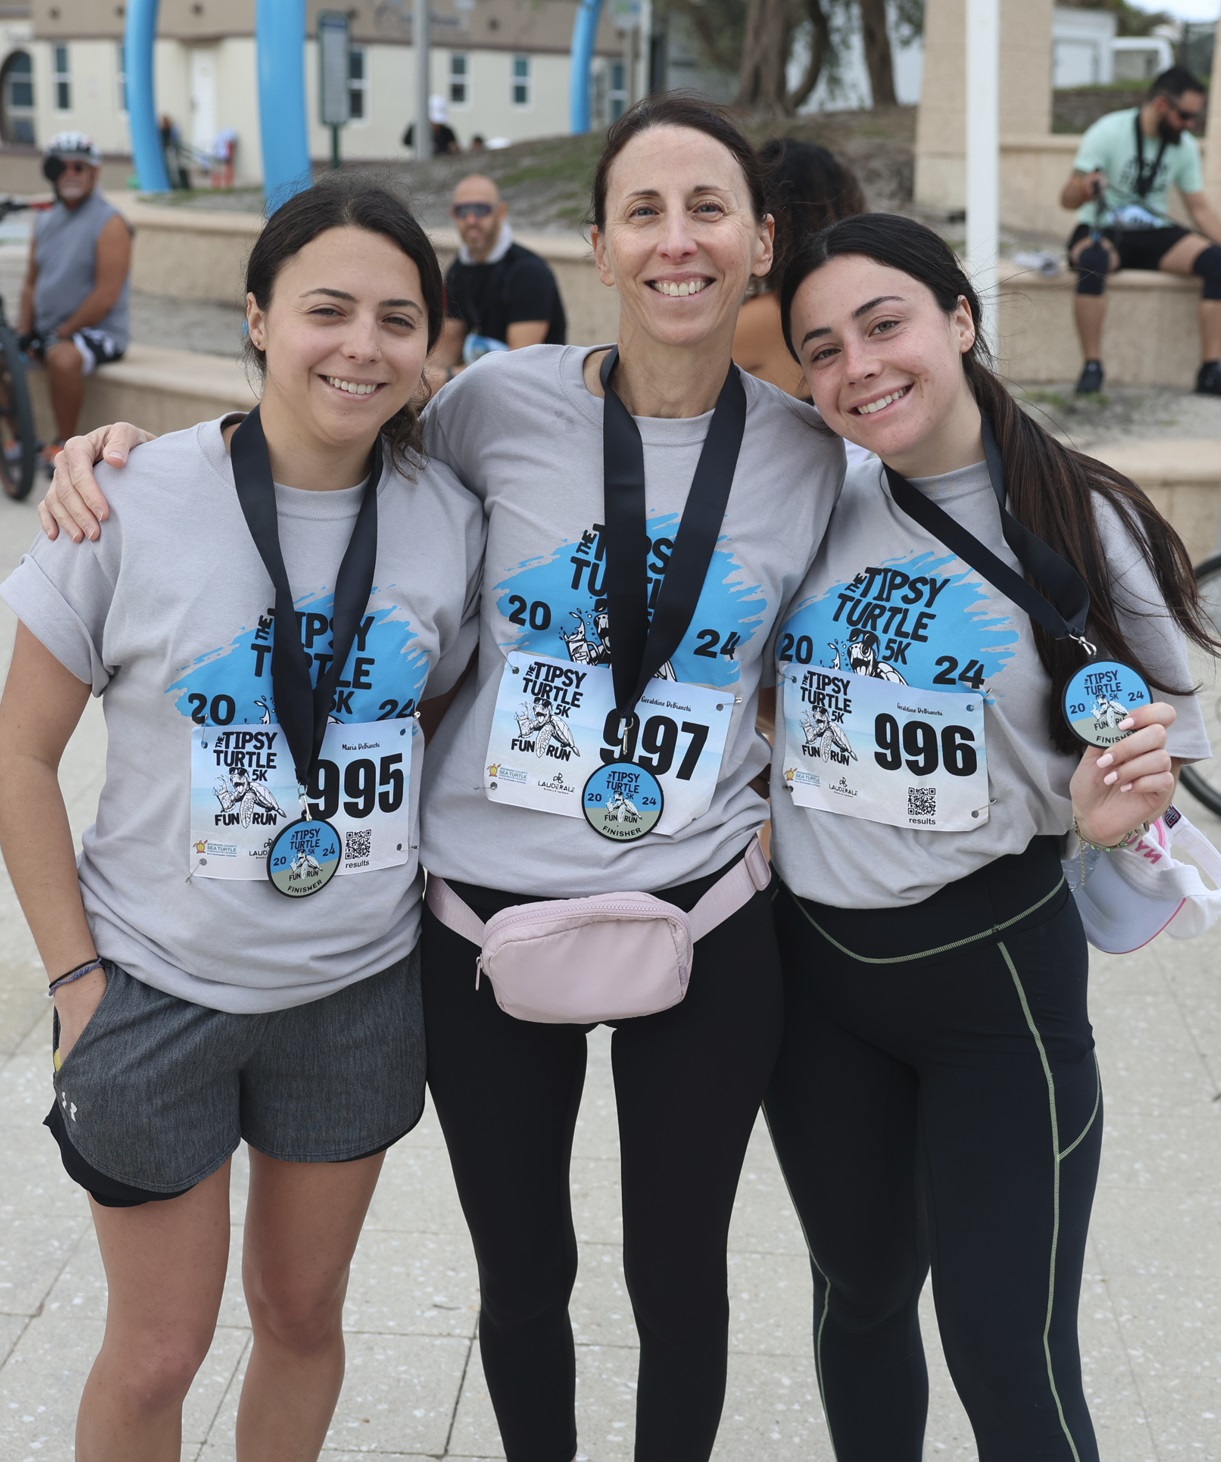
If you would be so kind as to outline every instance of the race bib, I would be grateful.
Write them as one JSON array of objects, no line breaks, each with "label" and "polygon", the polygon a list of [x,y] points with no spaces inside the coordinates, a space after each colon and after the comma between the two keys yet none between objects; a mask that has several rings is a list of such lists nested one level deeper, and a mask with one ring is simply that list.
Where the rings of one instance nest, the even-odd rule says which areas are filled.
[{"label": "race bib", "polygon": [[[192,745],[189,867],[195,877],[265,880],[269,850],[278,833],[301,816],[293,759],[281,727],[273,723],[194,728]],[[353,874],[406,863],[411,855],[410,772],[414,718],[382,722],[328,725],[309,797],[310,816],[330,823],[342,839],[338,874]]]},{"label": "race bib", "polygon": [[952,832],[976,828],[988,820],[989,804],[982,694],[927,691],[890,680],[840,671],[783,664],[779,667],[784,734],[783,783],[797,805],[907,828]]},{"label": "race bib", "polygon": [[733,693],[655,677],[637,703],[637,725],[621,749],[610,666],[582,666],[567,660],[510,651],[501,680],[484,769],[484,787],[489,800],[577,818],[582,817],[582,790],[590,775],[601,766],[621,759],[639,764],[660,781],[664,795],[664,809],[655,832],[671,835],[708,810],[717,784],[734,703]]}]

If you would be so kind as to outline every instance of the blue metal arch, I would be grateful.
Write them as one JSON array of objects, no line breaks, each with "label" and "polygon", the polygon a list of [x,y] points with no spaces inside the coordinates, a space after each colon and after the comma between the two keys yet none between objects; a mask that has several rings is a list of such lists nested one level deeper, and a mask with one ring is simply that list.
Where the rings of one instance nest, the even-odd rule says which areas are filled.
[{"label": "blue metal arch", "polygon": [[169,192],[170,183],[159,131],[154,84],[154,52],[159,0],[129,0],[125,25],[124,58],[128,108],[134,163],[140,187],[144,192]]},{"label": "blue metal arch", "polygon": [[[304,62],[306,15],[305,0],[257,0],[256,17],[260,126],[266,199],[271,210],[312,182],[312,172],[308,147]],[[129,0],[125,28],[125,69],[134,162],[139,185],[145,192],[167,192],[171,188],[159,131],[154,82],[154,52],[159,0]]]},{"label": "blue metal arch", "polygon": [[591,102],[590,93],[591,69],[602,0],[581,0],[575,19],[571,49],[570,80],[570,129],[573,134],[582,134],[591,131]]},{"label": "blue metal arch", "polygon": [[312,182],[306,117],[305,66],[306,0],[257,0],[256,13],[260,120],[265,194],[269,213]]}]

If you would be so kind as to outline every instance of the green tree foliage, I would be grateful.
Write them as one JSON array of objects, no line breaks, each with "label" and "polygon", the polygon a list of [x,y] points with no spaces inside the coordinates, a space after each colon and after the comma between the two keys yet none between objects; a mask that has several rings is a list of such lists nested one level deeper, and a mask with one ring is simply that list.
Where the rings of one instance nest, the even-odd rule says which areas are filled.
[{"label": "green tree foliage", "polygon": [[[665,5],[686,19],[708,64],[739,75],[739,104],[763,111],[791,115],[808,98],[822,75],[836,76],[852,32],[861,30],[875,104],[895,103],[891,38],[904,44],[923,32],[924,0],[790,0],[662,0]],[[792,89],[787,84],[786,64],[797,42],[804,61],[800,78]]]},{"label": "green tree foliage", "polygon": [[1127,0],[1071,0],[1075,8],[1107,11],[1117,16],[1117,34],[1121,37],[1139,37],[1151,35],[1159,25],[1175,24],[1175,16],[1163,11],[1150,12],[1138,8]]}]

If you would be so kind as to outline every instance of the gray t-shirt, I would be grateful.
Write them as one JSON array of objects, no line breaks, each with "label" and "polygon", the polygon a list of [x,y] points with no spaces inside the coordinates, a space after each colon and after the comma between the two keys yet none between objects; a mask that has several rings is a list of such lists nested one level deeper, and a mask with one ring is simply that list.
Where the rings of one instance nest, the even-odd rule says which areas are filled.
[{"label": "gray t-shirt", "polygon": [[[35,257],[38,269],[34,303],[34,326],[38,334],[49,337],[80,305],[96,287],[98,238],[111,218],[122,215],[96,190],[74,210],[58,202],[49,212],[37,218],[35,225]],[[130,278],[124,281],[118,300],[106,317],[91,327],[108,333],[121,350],[128,345]]]},{"label": "gray t-shirt", "polygon": [[[101,467],[97,475],[114,512],[96,544],[39,539],[0,592],[39,641],[103,699],[108,731],[107,765],[95,824],[84,835],[78,876],[98,951],[155,988],[212,1008],[250,1014],[307,1003],[384,969],[411,950],[418,936],[421,885],[416,844],[422,738],[412,713],[422,697],[450,689],[473,650],[482,528],[478,505],[444,467],[429,468],[413,483],[387,468],[378,489],[378,545],[373,592],[331,706],[333,721],[398,725],[409,755],[412,834],[404,862],[364,872],[342,873],[312,897],[289,900],[260,875],[252,880],[193,876],[192,731],[248,726],[256,733],[272,717],[273,590],[240,508],[219,422],[213,421],[142,446],[122,473]],[[361,501],[362,487],[320,493],[276,486],[280,539],[305,646],[317,669],[329,650],[334,582]],[[216,758],[225,799],[210,806],[211,773],[202,793],[223,838],[233,821],[234,756]],[[342,787],[345,798],[394,797],[403,789],[390,763],[369,788],[360,769]],[[247,776],[259,777],[257,741],[250,737]],[[276,831],[301,814],[291,802],[275,820]]]},{"label": "gray t-shirt", "polygon": [[[425,417],[432,458],[450,465],[483,503],[489,527],[477,665],[430,746],[423,805],[423,861],[431,873],[500,890],[559,897],[666,888],[713,872],[739,852],[766,817],[766,804],[748,785],[767,764],[769,749],[755,727],[758,687],[770,678],[768,647],[778,612],[799,585],[822,535],[843,476],[843,450],[811,408],[746,375],[747,424],[720,537],[693,617],[670,662],[675,679],[724,691],[735,703],[710,807],[671,835],[654,832],[626,847],[597,834],[583,819],[490,802],[485,787],[490,727],[508,651],[517,650],[587,665],[606,661],[602,401],[585,387],[582,371],[589,348],[542,346],[485,357],[441,392]],[[689,419],[637,418],[644,454],[651,593],[659,587],[712,413]],[[599,766],[596,750],[570,768],[581,778]]]},{"label": "gray t-shirt", "polygon": [[[893,503],[880,462],[875,459],[851,469],[819,557],[783,619],[776,654],[798,674],[812,666],[850,676],[853,660],[874,678],[927,691],[982,692],[989,803],[987,820],[967,831],[928,831],[798,805],[786,779],[786,758],[777,754],[772,773],[773,857],[782,878],[798,895],[839,908],[884,908],[914,903],[1000,857],[1021,852],[1035,835],[1063,835],[1073,826],[1068,784],[1081,756],[1057,750],[1049,738],[1050,681],[1036,651],[1031,623],[1025,614]],[[1169,684],[1191,685],[1184,644],[1135,543],[1112,508],[1096,498],[1099,526],[1126,633],[1145,665],[1156,666]],[[919,482],[921,489],[1012,568],[1022,570],[1004,539],[985,463]],[[1180,712],[1169,738],[1173,755],[1190,760],[1210,753],[1202,718],[1195,698],[1166,697]],[[826,765],[848,766],[828,737]],[[854,750],[867,757],[874,749],[863,744]],[[796,694],[790,679],[781,693]]]}]

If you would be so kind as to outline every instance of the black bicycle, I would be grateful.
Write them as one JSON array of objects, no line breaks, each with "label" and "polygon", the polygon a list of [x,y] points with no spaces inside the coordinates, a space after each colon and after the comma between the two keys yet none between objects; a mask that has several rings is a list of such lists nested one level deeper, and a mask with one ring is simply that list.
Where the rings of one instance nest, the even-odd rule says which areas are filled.
[{"label": "black bicycle", "polygon": [[[38,459],[38,445],[26,371],[25,358],[17,335],[9,324],[0,297],[0,484],[9,497],[20,500],[29,495],[35,481]],[[11,213],[35,206],[24,200],[9,197],[0,199],[0,222]]]},{"label": "black bicycle", "polygon": [[[1218,659],[1190,643],[1189,652],[1193,681],[1200,685],[1199,700],[1214,753],[1212,758],[1182,767],[1181,781],[1194,797],[1215,813],[1221,814],[1221,676]],[[1217,553],[1196,567],[1196,575],[1203,604],[1214,625],[1221,631],[1221,553]]]}]

